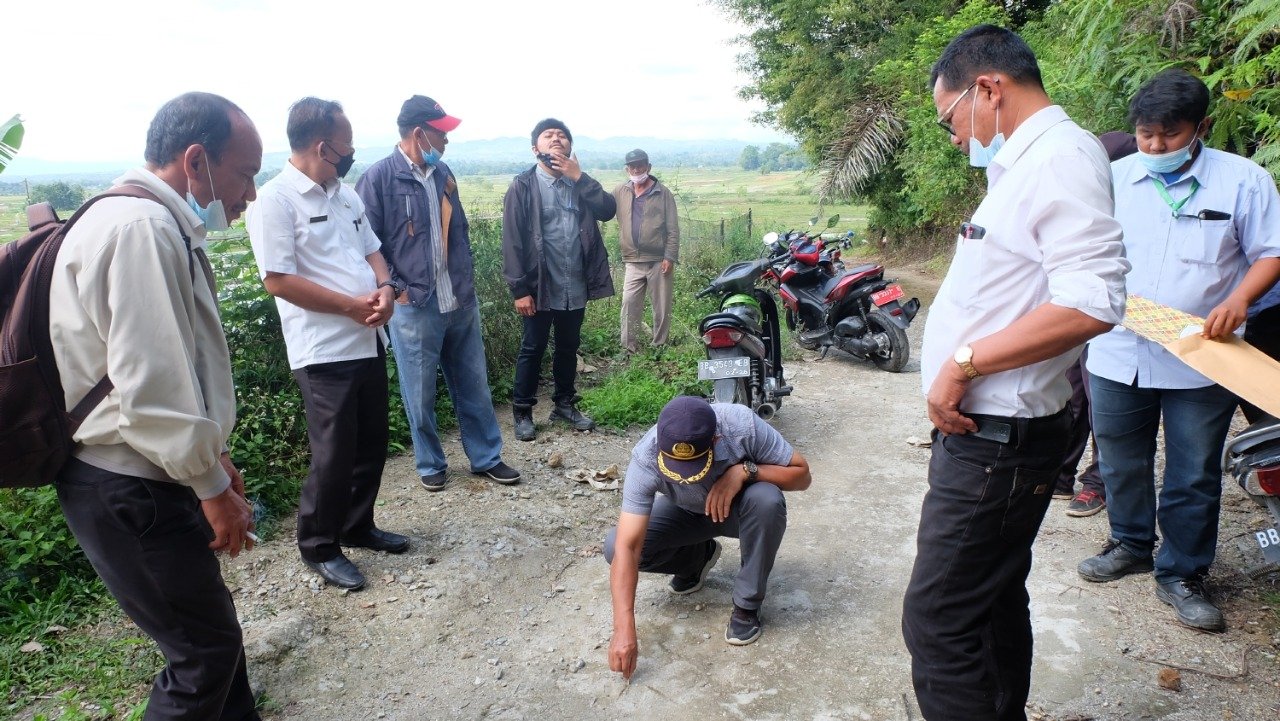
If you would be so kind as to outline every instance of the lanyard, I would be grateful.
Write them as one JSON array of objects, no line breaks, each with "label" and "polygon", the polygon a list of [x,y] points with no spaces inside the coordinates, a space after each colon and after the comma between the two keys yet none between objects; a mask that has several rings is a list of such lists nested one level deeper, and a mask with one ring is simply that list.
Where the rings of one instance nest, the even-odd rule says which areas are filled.
[{"label": "lanyard", "polygon": [[1166,204],[1170,207],[1172,216],[1177,217],[1181,209],[1196,193],[1200,187],[1198,180],[1193,178],[1190,191],[1187,196],[1177,201],[1173,200],[1162,180],[1158,178],[1153,178],[1156,184],[1158,192]]}]

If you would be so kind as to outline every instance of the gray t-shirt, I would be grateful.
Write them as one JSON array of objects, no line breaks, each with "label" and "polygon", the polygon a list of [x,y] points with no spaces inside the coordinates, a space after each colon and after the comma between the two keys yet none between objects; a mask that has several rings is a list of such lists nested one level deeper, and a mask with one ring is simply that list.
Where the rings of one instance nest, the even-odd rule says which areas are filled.
[{"label": "gray t-shirt", "polygon": [[667,479],[657,468],[656,426],[650,429],[636,446],[626,472],[621,511],[646,516],[650,514],[656,493],[662,493],[680,508],[698,514],[705,514],[705,501],[710,489],[728,467],[749,458],[758,464],[775,465],[788,465],[794,453],[793,448],[780,433],[744,406],[736,404],[712,404],[717,417],[717,432],[720,437],[714,444],[712,469],[699,483],[680,484]]}]

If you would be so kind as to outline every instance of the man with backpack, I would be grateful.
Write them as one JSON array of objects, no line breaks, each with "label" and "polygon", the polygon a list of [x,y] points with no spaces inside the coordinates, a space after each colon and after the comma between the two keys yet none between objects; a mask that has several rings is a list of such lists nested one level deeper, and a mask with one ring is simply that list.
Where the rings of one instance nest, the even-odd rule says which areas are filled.
[{"label": "man with backpack", "polygon": [[66,234],[53,271],[49,331],[68,409],[76,405],[106,376],[114,388],[90,412],[72,436],[78,447],[57,477],[56,490],[69,526],[104,583],[131,619],[158,644],[168,663],[155,680],[144,720],[258,720],[247,677],[241,631],[215,552],[237,553],[253,546],[252,511],[244,496],[243,480],[229,459],[227,443],[236,418],[230,359],[219,316],[212,271],[204,249],[206,231],[226,228],[255,197],[254,177],[260,168],[262,145],[252,121],[229,100],[207,93],[188,93],[166,103],[151,122],[145,150],[146,165],[119,178],[116,185],[140,186],[156,198],[110,197],[95,203]]}]

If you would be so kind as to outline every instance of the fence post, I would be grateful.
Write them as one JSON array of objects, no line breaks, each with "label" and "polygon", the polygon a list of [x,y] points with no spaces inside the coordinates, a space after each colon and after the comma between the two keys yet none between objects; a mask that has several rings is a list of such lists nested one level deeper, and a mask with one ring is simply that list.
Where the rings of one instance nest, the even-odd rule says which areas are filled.
[{"label": "fence post", "polygon": [[753,223],[752,210],[753,209],[749,208],[747,214],[747,236],[749,239],[753,237]]},{"label": "fence post", "polygon": [[725,221],[722,217],[720,221],[719,235],[722,246],[725,244]]}]

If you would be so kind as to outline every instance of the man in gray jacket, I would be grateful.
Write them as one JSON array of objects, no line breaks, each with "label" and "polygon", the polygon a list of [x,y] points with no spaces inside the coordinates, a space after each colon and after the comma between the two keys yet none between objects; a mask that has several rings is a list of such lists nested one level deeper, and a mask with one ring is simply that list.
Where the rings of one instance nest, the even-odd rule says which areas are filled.
[{"label": "man in gray jacket", "polygon": [[539,163],[515,177],[504,198],[503,233],[504,276],[510,288],[516,312],[523,317],[524,331],[516,366],[513,399],[515,434],[518,440],[531,441],[536,437],[532,415],[542,361],[553,327],[556,337],[552,366],[554,382],[552,420],[567,422],[576,430],[591,430],[595,423],[576,408],[577,398],[575,384],[580,333],[588,301],[613,295],[614,289],[599,223],[614,218],[617,204],[600,183],[583,172],[572,150],[572,136],[564,122],[548,117],[537,124],[531,134],[532,150]]},{"label": "man in gray jacket", "polygon": [[651,166],[645,150],[637,149],[627,152],[624,163],[629,179],[613,191],[617,207],[621,255],[625,265],[625,277],[621,308],[621,346],[632,354],[638,350],[636,334],[643,312],[646,289],[653,308],[652,344],[660,347],[667,342],[672,295],[672,273],[679,254],[679,227],[675,201],[671,192],[651,174]]},{"label": "man in gray jacket", "polygon": [[146,141],[145,164],[115,182],[144,187],[161,202],[131,197],[107,198],[91,207],[67,235],[58,257],[51,288],[50,333],[68,408],[79,402],[105,374],[115,387],[73,434],[78,448],[55,483],[67,523],[108,589],[131,619],[158,644],[168,663],[154,681],[145,720],[244,721],[259,719],[247,678],[240,624],[214,552],[237,553],[254,545],[252,511],[244,496],[243,480],[229,458],[227,443],[235,421],[235,399],[227,344],[220,323],[213,275],[204,249],[206,231],[225,229],[255,197],[254,177],[260,168],[262,144],[250,119],[227,99],[206,93],[187,93],[165,104],[152,121]]}]

